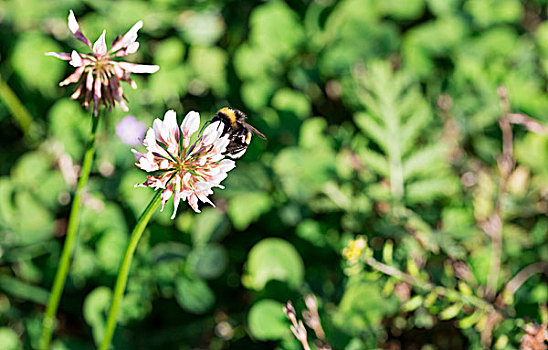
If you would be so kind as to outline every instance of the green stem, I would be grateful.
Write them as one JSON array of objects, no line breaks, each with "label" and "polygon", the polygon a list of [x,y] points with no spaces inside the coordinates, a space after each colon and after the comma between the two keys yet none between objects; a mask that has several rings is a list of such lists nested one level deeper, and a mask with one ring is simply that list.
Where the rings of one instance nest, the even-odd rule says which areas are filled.
[{"label": "green stem", "polygon": [[54,281],[43,322],[39,349],[44,350],[49,350],[56,314],[64,287],[68,272],[72,253],[74,248],[76,233],[79,224],[80,210],[82,199],[91,169],[95,151],[95,144],[96,134],[99,118],[92,115],[92,126],[83,160],[82,167],[71,209],[66,236],[59,264]]},{"label": "green stem", "polygon": [[109,348],[114,332],[116,325],[116,318],[123,296],[127,282],[133,256],[139,241],[150,219],[160,204],[161,202],[161,191],[158,191],[141,215],[132,233],[124,256],[120,268],[117,278],[110,310],[108,315],[106,328],[100,350],[106,350]]}]

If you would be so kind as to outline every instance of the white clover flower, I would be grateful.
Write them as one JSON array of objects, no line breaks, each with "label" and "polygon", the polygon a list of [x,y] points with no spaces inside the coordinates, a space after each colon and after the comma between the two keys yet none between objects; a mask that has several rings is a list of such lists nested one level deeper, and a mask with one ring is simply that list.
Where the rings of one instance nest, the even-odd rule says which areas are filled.
[{"label": "white clover flower", "polygon": [[93,45],[82,32],[72,10],[70,10],[68,18],[68,28],[74,34],[76,38],[83,42],[91,49],[92,53],[86,54],[78,53],[75,49],[71,53],[47,52],[46,55],[68,61],[76,70],[58,85],[62,86],[79,82],[76,89],[71,98],[75,100],[83,98],[82,105],[87,109],[92,101],[95,116],[101,104],[110,109],[118,102],[124,111],[129,110],[125,102],[126,101],[120,81],[128,82],[135,90],[136,84],[130,77],[130,73],[155,73],[160,67],[156,65],[143,65],[113,60],[117,57],[123,57],[136,52],[140,44],[136,42],[138,30],[143,27],[143,22],[139,21],[123,36],[117,36],[109,51],[105,41],[106,30],[104,30],[99,38]]},{"label": "white clover flower", "polygon": [[180,200],[187,201],[194,211],[199,212],[198,200],[215,206],[208,198],[214,187],[225,188],[220,184],[227,176],[227,172],[235,168],[235,161],[225,158],[224,153],[229,142],[228,135],[221,137],[223,127],[220,122],[210,123],[196,141],[191,146],[190,137],[199,129],[200,119],[199,113],[192,111],[186,115],[179,129],[175,112],[170,110],[165,113],[163,120],[155,119],[152,128],[148,129],[143,143],[147,150],[144,155],[132,149],[137,158],[136,166],[143,170],[154,174],[147,176],[147,180],[142,184],[137,184],[136,187],[151,187],[157,190],[162,190],[162,211],[166,202],[172,197],[174,201],[174,210],[171,218],[174,219]]}]

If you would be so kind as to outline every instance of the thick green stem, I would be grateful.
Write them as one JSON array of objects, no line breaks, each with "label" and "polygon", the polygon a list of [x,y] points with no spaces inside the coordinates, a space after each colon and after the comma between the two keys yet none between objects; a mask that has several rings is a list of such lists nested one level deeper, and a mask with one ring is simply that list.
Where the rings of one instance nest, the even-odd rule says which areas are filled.
[{"label": "thick green stem", "polygon": [[71,208],[66,236],[59,264],[54,281],[43,322],[39,348],[42,350],[49,350],[51,339],[55,321],[55,317],[64,287],[68,272],[72,253],[74,248],[76,233],[79,224],[80,210],[82,199],[91,169],[95,151],[95,144],[96,134],[99,118],[92,115],[92,126],[82,165],[82,169]]},{"label": "thick green stem", "polygon": [[116,318],[123,296],[127,282],[132,260],[139,241],[150,219],[160,204],[161,202],[161,191],[158,191],[142,214],[133,230],[124,256],[120,268],[117,278],[110,310],[108,315],[106,328],[104,337],[99,350],[105,350],[109,348],[116,326]]}]

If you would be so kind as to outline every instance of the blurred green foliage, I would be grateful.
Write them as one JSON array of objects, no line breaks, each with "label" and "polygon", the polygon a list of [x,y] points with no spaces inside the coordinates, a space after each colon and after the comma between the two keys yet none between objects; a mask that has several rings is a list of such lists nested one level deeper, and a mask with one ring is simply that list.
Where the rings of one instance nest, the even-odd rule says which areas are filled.
[{"label": "blurred green foliage", "polygon": [[[173,1],[71,1],[5,0],[0,2],[0,292],[0,344],[6,349],[36,348],[44,305],[58,263],[72,193],[90,125],[88,113],[68,97],[71,90],[56,85],[72,69],[64,62],[42,55],[47,51],[85,50],[65,26],[68,9],[74,9],[84,33],[94,41],[105,27],[109,42],[141,18],[140,49],[129,60],[161,65],[159,73],[136,77],[138,89],[125,88],[132,114],[148,125],[168,109],[175,109],[180,117],[193,108],[209,119],[219,107],[230,105],[249,113],[250,122],[269,137],[267,143],[255,137],[245,156],[212,197],[218,208],[204,208],[200,215],[185,209],[171,222],[171,204],[155,215],[137,250],[114,341],[115,349],[300,349],[281,308],[290,298],[301,312],[304,294],[316,293],[328,342],[336,349],[481,349],[486,340],[496,348],[517,349],[525,321],[548,322],[546,278],[534,274],[512,295],[504,295],[504,318],[488,333],[484,311],[467,302],[472,297],[484,298],[491,260],[491,239],[483,228],[496,209],[501,181],[497,160],[501,153],[501,133],[497,122],[505,112],[496,89],[506,87],[511,112],[525,113],[545,126],[548,122],[548,28],[546,0],[443,0]],[[132,226],[152,196],[152,190],[132,187],[146,176],[133,166],[133,155],[114,133],[114,126],[127,114],[117,109],[101,122],[98,148],[69,279],[60,308],[53,349],[91,349],[102,337],[116,273]],[[513,136],[516,165],[507,179],[507,190],[501,202],[503,244],[498,292],[525,266],[548,259],[548,137],[516,125]],[[366,236],[376,259],[415,278],[444,288],[445,293],[407,283],[365,267],[357,271],[340,253],[356,235]]]}]

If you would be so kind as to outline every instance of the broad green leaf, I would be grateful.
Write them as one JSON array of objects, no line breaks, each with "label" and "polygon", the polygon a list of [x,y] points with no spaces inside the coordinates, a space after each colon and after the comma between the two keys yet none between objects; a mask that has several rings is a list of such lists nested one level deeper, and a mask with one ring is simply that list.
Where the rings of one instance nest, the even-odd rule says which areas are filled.
[{"label": "broad green leaf", "polygon": [[282,89],[278,90],[272,99],[272,106],[278,110],[292,113],[301,119],[303,119],[309,116],[311,112],[311,108],[310,103],[305,95],[301,93],[287,88]]},{"label": "broad green leaf", "polygon": [[204,208],[200,214],[194,217],[194,223],[191,230],[192,241],[195,246],[202,246],[209,242],[221,240],[226,235],[228,228],[228,224],[224,215],[219,210],[212,208]]},{"label": "broad green leaf", "polygon": [[5,327],[1,327],[3,328],[0,328],[0,344],[2,344],[2,349],[7,350],[18,350],[23,349],[23,347],[19,338],[19,337],[15,331],[10,328]]},{"label": "broad green leaf", "polygon": [[250,109],[255,110],[259,109],[267,105],[270,99],[276,88],[276,85],[274,81],[263,79],[257,79],[255,80],[251,80],[244,83],[242,85],[240,93],[244,102]]},{"label": "broad green leaf", "polygon": [[288,242],[279,238],[266,238],[255,245],[248,254],[245,273],[242,279],[243,284],[248,288],[258,290],[262,290],[268,281],[275,280],[286,282],[292,288],[297,288],[302,284],[304,277],[304,264],[297,250]]},{"label": "broad green leaf", "polygon": [[190,252],[187,259],[187,263],[194,274],[203,279],[213,279],[219,277],[224,271],[228,262],[228,255],[225,249],[221,245],[215,244],[209,244],[204,246],[196,248]]},{"label": "broad green leaf", "polygon": [[304,121],[301,127],[299,135],[299,145],[304,148],[313,149],[324,149],[329,152],[332,150],[332,143],[326,133],[327,126],[327,122],[322,118],[317,117],[313,118],[310,118]]},{"label": "broad green leaf", "polygon": [[277,301],[267,299],[256,302],[251,308],[248,314],[248,323],[250,332],[256,339],[264,341],[269,340],[279,340],[289,335],[289,324],[286,316],[283,311],[283,304]]},{"label": "broad green leaf", "polygon": [[205,281],[197,278],[191,278],[184,276],[179,276],[175,281],[176,295],[175,293],[176,299],[180,306],[186,311],[195,314],[204,314],[212,307],[215,301],[215,295]]},{"label": "broad green leaf", "polygon": [[253,222],[257,220],[261,215],[269,211],[272,205],[272,201],[269,195],[263,192],[251,192],[247,193],[242,193],[230,201],[228,209],[228,214],[235,228],[239,230],[244,230]]}]

